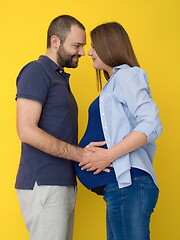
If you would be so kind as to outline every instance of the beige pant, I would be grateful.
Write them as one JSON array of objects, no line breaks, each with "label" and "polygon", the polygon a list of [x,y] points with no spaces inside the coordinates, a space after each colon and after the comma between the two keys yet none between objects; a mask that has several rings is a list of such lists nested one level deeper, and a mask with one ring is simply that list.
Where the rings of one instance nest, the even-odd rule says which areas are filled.
[{"label": "beige pant", "polygon": [[17,190],[18,199],[20,204],[22,214],[28,230],[30,234],[30,240],[72,240],[73,227],[74,217],[74,208],[76,196],[76,188],[71,186],[38,186],[36,183],[33,190]]}]

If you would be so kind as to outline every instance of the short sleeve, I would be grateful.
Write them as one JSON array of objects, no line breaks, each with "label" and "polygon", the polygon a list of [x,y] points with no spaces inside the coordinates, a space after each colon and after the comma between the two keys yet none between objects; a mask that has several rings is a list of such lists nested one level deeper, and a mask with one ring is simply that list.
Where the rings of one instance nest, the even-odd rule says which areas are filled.
[{"label": "short sleeve", "polygon": [[45,69],[44,68],[41,63],[34,61],[35,62],[31,62],[24,67],[20,72],[17,78],[16,84],[17,86],[17,90],[16,99],[19,98],[24,98],[34,100],[39,102],[43,105],[45,102],[47,97],[48,91],[51,85],[51,81],[46,73]]}]

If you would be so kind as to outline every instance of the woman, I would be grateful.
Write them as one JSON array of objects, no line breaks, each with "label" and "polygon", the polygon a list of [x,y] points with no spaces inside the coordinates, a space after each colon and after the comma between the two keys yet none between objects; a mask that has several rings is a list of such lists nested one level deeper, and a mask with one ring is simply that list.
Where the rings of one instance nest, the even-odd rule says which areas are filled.
[{"label": "woman", "polygon": [[[103,88],[99,96],[91,105],[89,109],[89,120],[86,132],[80,143],[81,148],[87,145],[92,152],[98,156],[99,161],[93,159],[89,162],[83,161],[79,165],[75,164],[76,173],[79,179],[85,186],[98,194],[103,195],[106,203],[107,240],[150,240],[150,234],[149,227],[151,214],[155,207],[158,197],[159,190],[158,190],[156,178],[152,165],[155,150],[155,146],[154,142],[161,133],[162,127],[158,115],[158,110],[155,103],[152,100],[146,73],[140,68],[127,33],[119,23],[113,22],[100,25],[91,31],[91,35],[92,47],[88,53],[92,58],[97,74],[97,78],[101,86],[101,76],[100,71],[103,70],[107,82]],[[106,144],[104,148],[96,147],[96,142],[105,140]],[[111,163],[110,172],[107,172],[107,168]]]}]

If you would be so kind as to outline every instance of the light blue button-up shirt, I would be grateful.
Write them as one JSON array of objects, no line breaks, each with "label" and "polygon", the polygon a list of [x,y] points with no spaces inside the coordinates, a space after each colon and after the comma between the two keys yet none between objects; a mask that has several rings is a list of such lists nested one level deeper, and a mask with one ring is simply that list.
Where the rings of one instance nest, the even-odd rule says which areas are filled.
[{"label": "light blue button-up shirt", "polygon": [[140,67],[131,67],[128,65],[124,64],[113,69],[114,73],[101,91],[99,105],[100,103],[100,112],[103,130],[106,143],[109,148],[116,144],[133,131],[137,131],[143,133],[147,136],[147,144],[146,144],[138,149],[116,159],[113,163],[114,168],[117,180],[120,188],[126,187],[131,185],[131,178],[130,171],[131,167],[141,169],[149,173],[157,186],[157,182],[154,170],[152,164],[156,147],[154,142],[161,133],[162,129],[162,126],[158,116],[158,110],[155,102],[153,102],[148,84],[147,74]]}]

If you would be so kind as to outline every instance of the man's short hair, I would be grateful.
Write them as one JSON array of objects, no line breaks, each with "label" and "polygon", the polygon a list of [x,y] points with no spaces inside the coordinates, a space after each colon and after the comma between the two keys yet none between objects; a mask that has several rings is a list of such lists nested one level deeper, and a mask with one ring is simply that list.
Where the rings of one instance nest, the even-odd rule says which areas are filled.
[{"label": "man's short hair", "polygon": [[82,23],[81,23],[75,18],[69,15],[61,15],[52,20],[52,21],[49,26],[47,34],[47,48],[50,48],[51,46],[51,38],[54,34],[55,35],[61,40],[62,44],[66,39],[68,32],[70,32],[71,28],[72,25],[76,25],[80,28],[85,31],[85,28]]}]

